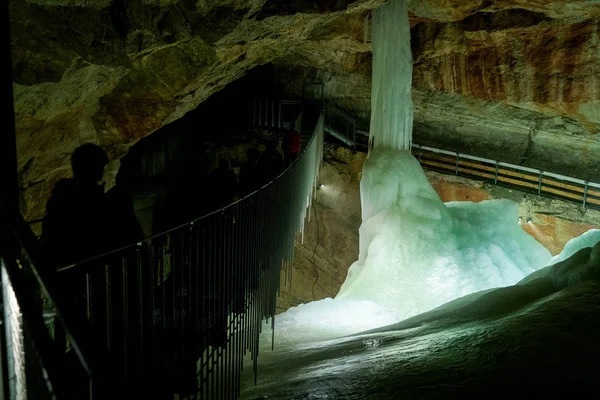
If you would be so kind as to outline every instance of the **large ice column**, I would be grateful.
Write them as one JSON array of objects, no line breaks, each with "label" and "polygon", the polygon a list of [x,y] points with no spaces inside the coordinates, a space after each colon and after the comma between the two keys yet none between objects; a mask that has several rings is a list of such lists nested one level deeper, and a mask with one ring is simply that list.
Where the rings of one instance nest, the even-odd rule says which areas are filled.
[{"label": "large ice column", "polygon": [[408,16],[407,0],[391,0],[373,12],[372,53],[373,54],[370,141],[374,141],[374,148],[385,148],[410,150],[412,143],[413,107],[411,98],[412,78],[412,60],[410,27]]},{"label": "large ice column", "polygon": [[360,229],[360,259],[351,266],[336,300],[371,301],[395,313],[398,318],[406,318],[431,309],[453,299],[481,290],[513,284],[546,264],[551,255],[543,246],[521,229],[517,222],[517,205],[512,201],[498,200],[475,203],[467,202],[443,203],[428,181],[417,160],[407,151],[377,149],[365,163],[361,183],[361,200],[363,208],[363,222]]}]

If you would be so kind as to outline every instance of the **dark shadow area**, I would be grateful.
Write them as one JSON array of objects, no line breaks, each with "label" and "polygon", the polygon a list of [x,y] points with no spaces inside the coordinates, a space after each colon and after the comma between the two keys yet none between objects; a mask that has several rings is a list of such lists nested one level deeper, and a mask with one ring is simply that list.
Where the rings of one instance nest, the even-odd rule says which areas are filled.
[{"label": "dark shadow area", "polygon": [[[282,99],[281,89],[275,77],[273,65],[269,64],[249,71],[247,75],[212,96],[196,109],[138,142],[121,161],[118,177],[132,192],[136,205],[136,211],[147,236],[163,231],[205,215],[250,193],[268,182],[283,170],[285,150],[284,133],[286,129],[279,127],[273,113],[278,111],[278,101]],[[268,113],[267,123],[276,126],[265,126],[265,118],[255,115]],[[264,104],[257,106],[255,100],[262,100]],[[299,105],[294,111],[298,115],[301,109]]]},{"label": "dark shadow area", "polygon": [[308,1],[298,0],[268,0],[263,6],[260,12],[256,17],[257,19],[261,19],[276,15],[289,15],[299,13],[325,13],[345,10],[353,1],[351,0],[312,0]]}]

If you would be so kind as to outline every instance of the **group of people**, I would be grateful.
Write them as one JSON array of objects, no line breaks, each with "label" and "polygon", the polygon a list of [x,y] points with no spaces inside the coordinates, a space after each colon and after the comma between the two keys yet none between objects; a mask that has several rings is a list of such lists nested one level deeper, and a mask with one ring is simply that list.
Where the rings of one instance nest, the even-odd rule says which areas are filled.
[{"label": "group of people", "polygon": [[275,178],[288,166],[296,159],[300,150],[300,136],[298,132],[291,128],[284,131],[282,141],[282,146],[283,154],[277,150],[278,142],[271,142],[266,145],[266,149],[261,154],[256,148],[250,148],[247,152],[247,163],[240,168],[240,196],[247,195]]},{"label": "group of people", "polygon": [[58,180],[46,205],[46,215],[43,221],[41,242],[50,263],[56,266],[71,264],[132,243],[143,239],[143,232],[135,214],[131,194],[118,178],[116,186],[105,194],[103,178],[104,170],[109,160],[102,147],[89,143],[76,148],[71,157],[72,178]]},{"label": "group of people", "polygon": [[[103,180],[105,168],[109,161],[106,152],[99,146],[89,143],[77,148],[71,156],[72,178],[60,180],[54,188],[47,204],[42,229],[42,245],[51,263],[55,265],[70,264],[143,240],[143,232],[135,214],[132,197],[120,173],[117,177],[116,185],[106,193]],[[241,166],[238,179],[227,159],[220,159],[217,167],[208,178],[207,187],[199,197],[181,188],[156,209],[162,214],[155,218],[163,230],[227,205],[237,198],[246,196],[275,178],[296,159],[300,150],[300,134],[292,128],[283,131],[281,153],[278,149],[278,141],[269,142],[262,153],[254,147],[247,150],[247,162]],[[195,186],[193,192],[199,192]]]}]

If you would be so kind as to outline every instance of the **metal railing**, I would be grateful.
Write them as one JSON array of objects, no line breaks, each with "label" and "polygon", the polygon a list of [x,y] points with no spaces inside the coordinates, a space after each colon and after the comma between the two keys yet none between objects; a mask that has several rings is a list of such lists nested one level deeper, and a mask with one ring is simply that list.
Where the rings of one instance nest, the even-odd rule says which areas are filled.
[{"label": "metal railing", "polygon": [[[413,144],[411,151],[424,167],[444,173],[450,173],[484,181],[548,197],[579,203],[584,207],[600,207],[600,183],[588,181],[538,169],[451,151]],[[329,104],[325,104],[325,131],[331,134],[349,146],[356,147],[356,135],[355,120]]]},{"label": "metal railing", "polygon": [[254,100],[250,106],[250,113],[253,125],[268,128],[288,128],[293,125],[300,114],[302,110],[302,101],[298,100]]},{"label": "metal railing", "polygon": [[94,348],[86,339],[89,333],[82,322],[75,319],[68,304],[55,287],[56,281],[46,272],[40,268],[44,263],[39,250],[37,240],[25,222],[21,220],[12,236],[5,238],[11,242],[10,251],[5,246],[0,257],[0,301],[2,305],[3,323],[6,336],[6,345],[0,352],[5,352],[8,369],[9,399],[82,399],[107,398],[112,396],[111,386],[106,384],[110,375],[110,370],[106,370],[102,353],[97,353]]},{"label": "metal railing", "polygon": [[330,104],[326,103],[324,111],[325,121],[325,131],[340,140],[347,145],[352,147],[356,147],[356,123],[354,119],[347,114],[341,111]]},{"label": "metal railing", "polygon": [[581,203],[583,207],[591,206],[600,207],[600,184],[537,169],[455,152],[451,151],[413,144],[412,153],[424,167],[444,173],[448,173],[486,181],[499,185],[515,188],[519,190],[573,202]]},{"label": "metal railing", "polygon": [[150,381],[154,398],[170,397],[174,394],[205,399],[237,398],[240,391],[240,374],[245,353],[249,350],[254,360],[254,374],[257,366],[258,340],[263,318],[270,318],[273,327],[277,295],[282,274],[285,282],[291,282],[295,240],[297,232],[302,232],[306,213],[315,192],[323,145],[323,119],[321,115],[310,141],[297,160],[274,180],[238,201],[201,218],[135,244],[87,261],[58,269],[58,281],[65,283],[81,319],[87,319],[91,325],[93,342],[107,350],[112,370],[130,386],[147,387]]}]

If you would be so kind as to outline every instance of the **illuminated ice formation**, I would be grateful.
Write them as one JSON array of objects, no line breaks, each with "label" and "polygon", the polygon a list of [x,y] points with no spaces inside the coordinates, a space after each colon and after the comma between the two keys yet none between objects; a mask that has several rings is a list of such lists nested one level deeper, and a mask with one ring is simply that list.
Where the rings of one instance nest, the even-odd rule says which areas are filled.
[{"label": "illuminated ice formation", "polygon": [[594,247],[596,243],[600,242],[600,229],[591,229],[580,236],[572,239],[568,241],[561,253],[551,259],[548,265],[552,265],[564,260],[568,258],[580,250],[587,247]]},{"label": "illuminated ice formation", "polygon": [[444,204],[429,183],[417,160],[406,151],[378,150],[373,152],[365,164],[361,184],[361,199],[363,210],[363,221],[360,231],[360,259],[351,266],[346,279],[336,299],[370,300],[395,313],[399,320],[431,309],[458,297],[489,288],[511,285],[548,263],[550,253],[517,225],[516,203],[506,200],[485,201],[480,203],[458,202]]},{"label": "illuminated ice formation", "polygon": [[374,140],[374,148],[410,149],[412,141],[413,115],[413,106],[411,97],[413,61],[411,49],[411,35],[407,0],[392,0],[387,2],[373,12],[372,47],[373,64],[372,75],[370,140]]},{"label": "illuminated ice formation", "polygon": [[506,200],[485,201],[480,203],[464,202],[443,203],[428,181],[417,160],[406,151],[375,150],[364,165],[361,183],[361,198],[363,210],[363,223],[360,229],[360,259],[350,267],[347,278],[335,299],[327,299],[295,307],[276,317],[276,341],[278,345],[331,339],[390,324],[426,311],[462,296],[482,290],[515,284],[530,273],[547,265],[551,253],[519,227],[516,203]]}]

